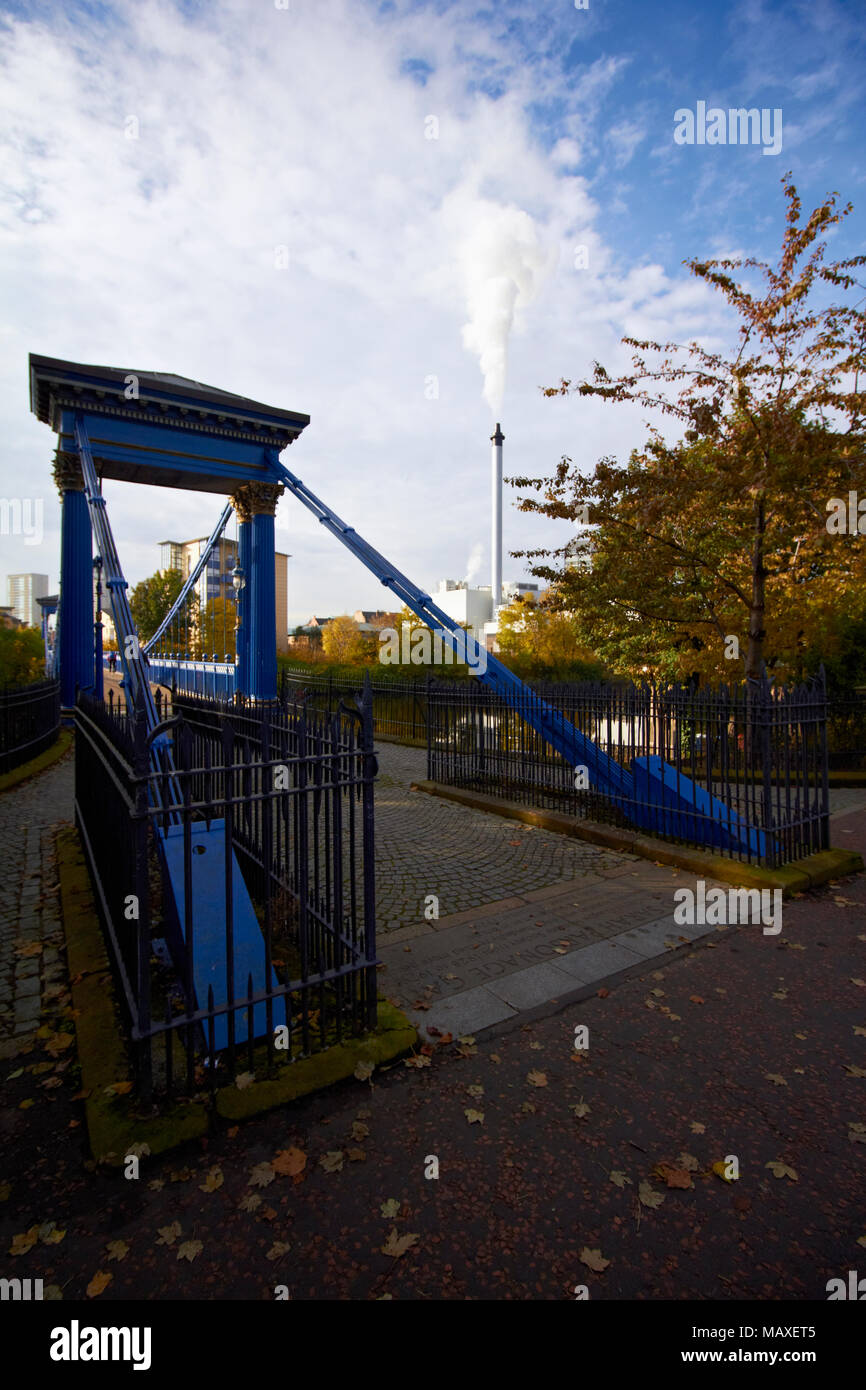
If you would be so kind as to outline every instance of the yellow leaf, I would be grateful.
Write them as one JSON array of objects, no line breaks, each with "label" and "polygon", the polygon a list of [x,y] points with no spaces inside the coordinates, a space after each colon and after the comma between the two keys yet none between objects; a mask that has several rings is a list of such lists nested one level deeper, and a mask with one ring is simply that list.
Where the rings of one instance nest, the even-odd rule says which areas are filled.
[{"label": "yellow leaf", "polygon": [[484,1118],[484,1113],[478,1110],[469,1108],[464,1110],[465,1117],[466,1117],[469,1124],[476,1123],[483,1124]]},{"label": "yellow leaf", "polygon": [[105,1289],[113,1279],[113,1275],[109,1272],[98,1271],[92,1278],[86,1289],[87,1298],[93,1298],[99,1296]]},{"label": "yellow leaf", "polygon": [[13,1237],[12,1244],[9,1250],[9,1254],[15,1256],[27,1253],[37,1242],[39,1229],[38,1225],[33,1225],[27,1232],[18,1234]]},{"label": "yellow leaf", "polygon": [[540,1071],[535,1070],[528,1072],[526,1080],[535,1087],[546,1087],[548,1083],[546,1074]]},{"label": "yellow leaf", "polygon": [[199,1190],[206,1193],[210,1193],[219,1189],[224,1184],[224,1176],[221,1170],[218,1166],[214,1166],[209,1171],[203,1183],[199,1185]]},{"label": "yellow leaf", "polygon": [[177,1256],[178,1260],[185,1259],[190,1263],[194,1261],[203,1248],[202,1241],[191,1240],[185,1242],[178,1247]]},{"label": "yellow leaf", "polygon": [[106,1251],[110,1259],[118,1261],[123,1260],[128,1253],[130,1246],[122,1240],[118,1240],[107,1243]]}]

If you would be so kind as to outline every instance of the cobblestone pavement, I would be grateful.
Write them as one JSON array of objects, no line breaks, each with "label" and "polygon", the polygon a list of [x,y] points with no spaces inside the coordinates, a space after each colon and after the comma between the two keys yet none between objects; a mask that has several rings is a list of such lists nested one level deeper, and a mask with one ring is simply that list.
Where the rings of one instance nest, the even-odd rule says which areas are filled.
[{"label": "cobblestone pavement", "polygon": [[379,772],[376,795],[377,932],[384,934],[424,920],[426,896],[436,895],[440,918],[562,882],[568,882],[620,866],[633,859],[562,835],[530,827],[410,789],[410,784],[426,777],[426,751],[389,743],[378,744]]},{"label": "cobblestone pavement", "polygon": [[65,969],[61,954],[63,946],[55,853],[56,828],[71,821],[73,816],[73,759],[71,751],[44,773],[0,795],[0,844],[6,869],[0,884],[0,1054],[33,1034],[38,1027],[41,1012],[47,1002],[61,993]]}]

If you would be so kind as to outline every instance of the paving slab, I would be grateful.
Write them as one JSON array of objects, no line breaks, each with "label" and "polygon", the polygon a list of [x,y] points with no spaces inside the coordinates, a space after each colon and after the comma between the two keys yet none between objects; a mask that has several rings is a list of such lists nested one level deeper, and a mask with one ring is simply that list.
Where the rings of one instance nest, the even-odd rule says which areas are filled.
[{"label": "paving slab", "polygon": [[530,1009],[573,991],[575,987],[574,977],[554,964],[543,962],[522,971],[515,972],[500,980],[493,982],[486,988],[516,1010]]},{"label": "paving slab", "polygon": [[432,1025],[442,1033],[451,1033],[455,1038],[469,1034],[475,1034],[518,1015],[518,1010],[507,1004],[484,986],[470,989],[441,1000],[428,1011],[406,1010],[407,1014],[422,1034]]}]

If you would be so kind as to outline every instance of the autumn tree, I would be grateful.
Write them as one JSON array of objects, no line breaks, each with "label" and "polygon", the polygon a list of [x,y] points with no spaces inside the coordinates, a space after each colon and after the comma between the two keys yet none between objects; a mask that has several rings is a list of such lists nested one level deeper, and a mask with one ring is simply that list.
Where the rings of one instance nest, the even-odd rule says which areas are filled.
[{"label": "autumn tree", "polygon": [[45,662],[44,645],[40,631],[37,627],[11,628],[0,627],[0,687],[11,689],[18,688],[43,680],[45,676]]},{"label": "autumn tree", "polygon": [[[139,582],[130,592],[129,603],[140,639],[145,642],[152,636],[166,616],[181,590],[185,581],[180,570],[169,569],[164,571],[158,571],[153,575]],[[191,595],[194,606],[195,596]]]},{"label": "autumn tree", "polygon": [[235,603],[222,596],[210,600],[201,613],[196,626],[194,653],[197,657],[210,658],[215,654],[219,661],[226,657],[230,660],[235,660],[236,622],[237,618]]},{"label": "autumn tree", "polygon": [[596,679],[604,674],[604,666],[583,641],[578,621],[572,613],[559,611],[546,601],[536,601],[529,597],[518,596],[500,610],[497,640],[500,654],[510,669],[522,677],[535,675],[556,678]]},{"label": "autumn tree", "polygon": [[359,661],[364,653],[365,646],[364,637],[354,620],[349,615],[342,615],[331,620],[323,630],[322,645],[324,653],[328,660],[338,665],[350,665]]},{"label": "autumn tree", "polygon": [[[597,362],[592,379],[545,389],[548,396],[577,394],[610,403],[633,402],[662,413],[682,431],[682,438],[669,444],[655,425],[625,465],[604,457],[587,479],[564,457],[552,477],[508,479],[531,493],[518,500],[519,509],[576,522],[576,536],[560,548],[517,553],[536,561],[532,573],[553,584],[555,604],[576,616],[587,639],[605,658],[634,671],[649,663],[674,676],[696,670],[733,677],[740,646],[748,678],[759,676],[765,662],[788,675],[821,633],[826,641],[862,611],[866,560],[862,534],[832,529],[833,500],[866,493],[862,386],[866,324],[856,273],[866,262],[864,255],[825,264],[826,233],[850,213],[851,204],[839,209],[835,192],[803,222],[797,192],[787,173],[782,180],[788,209],[781,253],[775,265],[753,259],[688,260],[691,273],[722,295],[739,320],[739,343],[730,354],[707,350],[695,341],[686,345],[622,339],[632,350],[631,371],[614,378]],[[573,565],[577,546],[589,546],[590,568]]]}]

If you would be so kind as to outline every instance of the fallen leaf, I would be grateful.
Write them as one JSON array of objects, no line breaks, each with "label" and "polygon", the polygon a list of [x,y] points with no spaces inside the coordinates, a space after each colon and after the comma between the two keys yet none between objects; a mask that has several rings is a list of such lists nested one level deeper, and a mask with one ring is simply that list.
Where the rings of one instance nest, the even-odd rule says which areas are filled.
[{"label": "fallen leaf", "polygon": [[278,1259],[289,1252],[291,1248],[291,1244],[279,1241],[274,1243],[266,1253],[266,1258],[271,1261]]},{"label": "fallen leaf", "polygon": [[609,1175],[611,1182],[620,1189],[627,1185],[631,1185],[632,1180],[626,1173],[619,1170],[612,1170]]},{"label": "fallen leaf", "polygon": [[346,1150],[346,1157],[352,1162],[366,1161],[366,1153],[361,1147],[351,1147]]},{"label": "fallen leaf", "polygon": [[344,1158],[342,1150],[336,1150],[334,1151],[329,1151],[319,1159],[319,1165],[327,1172],[337,1172],[342,1170]]},{"label": "fallen leaf", "polygon": [[846,1064],[844,1068],[849,1075],[860,1078],[866,1077],[866,1070],[857,1066],[850,1064]]},{"label": "fallen leaf", "polygon": [[692,1121],[690,1125],[691,1131],[696,1134],[703,1134],[705,1131],[705,1125],[699,1122]]},{"label": "fallen leaf", "polygon": [[60,1244],[66,1235],[66,1230],[58,1230],[55,1222],[48,1222],[42,1224],[39,1229],[39,1238],[42,1243],[49,1244]]},{"label": "fallen leaf", "polygon": [[764,1074],[764,1078],[772,1082],[777,1085],[786,1086],[788,1084],[785,1078],[778,1074]]},{"label": "fallen leaf", "polygon": [[158,1229],[159,1238],[155,1244],[162,1245],[173,1246],[175,1242],[182,1232],[182,1228],[178,1220],[168,1225]]},{"label": "fallen leaf", "polygon": [[375,1063],[367,1061],[359,1061],[354,1070],[354,1074],[355,1078],[361,1081],[369,1080],[375,1069]]},{"label": "fallen leaf", "polygon": [[699,1167],[699,1162],[695,1157],[685,1152],[681,1152],[678,1156],[677,1160],[679,1167],[689,1172],[696,1171]]},{"label": "fallen leaf", "polygon": [[728,1176],[728,1165],[724,1160],[720,1160],[712,1164],[712,1172],[722,1180],[729,1183],[735,1181],[732,1177]]},{"label": "fallen leaf", "polygon": [[465,1117],[466,1117],[469,1124],[476,1123],[483,1124],[484,1118],[484,1113],[478,1110],[469,1108],[464,1110]]},{"label": "fallen leaf", "polygon": [[[273,1171],[282,1176],[296,1176],[304,1170],[307,1162],[307,1156],[300,1148],[292,1147],[285,1150],[279,1151],[271,1163]],[[353,1128],[353,1135],[355,1128],[365,1129],[365,1126],[355,1124]]]},{"label": "fallen leaf", "polygon": [[15,1256],[27,1253],[37,1242],[39,1229],[38,1225],[34,1225],[26,1232],[17,1234],[13,1236],[12,1243],[9,1250],[9,1254]]},{"label": "fallen leaf", "polygon": [[238,1209],[247,1212],[254,1212],[261,1204],[262,1200],[261,1196],[255,1193],[247,1193],[238,1203]]},{"label": "fallen leaf", "polygon": [[275,1175],[272,1165],[268,1162],[263,1162],[254,1166],[250,1171],[250,1177],[247,1182],[249,1186],[264,1188],[274,1181]]},{"label": "fallen leaf", "polygon": [[765,1163],[765,1167],[771,1170],[776,1178],[781,1178],[786,1177],[793,1181],[798,1181],[798,1176],[795,1170],[780,1160],[776,1160]]},{"label": "fallen leaf", "polygon": [[418,1055],[404,1059],[404,1066],[409,1067],[420,1069],[431,1065],[430,1056]]},{"label": "fallen leaf", "polygon": [[356,1120],[352,1123],[351,1136],[357,1143],[369,1136],[370,1131],[368,1126],[362,1122]]},{"label": "fallen leaf", "polygon": [[579,1257],[579,1261],[595,1272],[602,1272],[609,1266],[611,1262],[603,1257],[599,1249],[591,1249],[584,1247],[581,1251]]},{"label": "fallen leaf", "polygon": [[92,1278],[86,1288],[86,1293],[88,1298],[93,1298],[99,1296],[112,1281],[113,1275],[109,1272],[98,1271]]},{"label": "fallen leaf", "polygon": [[209,1171],[203,1183],[199,1185],[199,1190],[208,1193],[218,1190],[224,1184],[224,1176],[219,1166],[214,1166]]},{"label": "fallen leaf", "polygon": [[383,1217],[387,1219],[393,1219],[397,1217],[400,1209],[400,1203],[395,1199],[391,1198],[383,1202],[380,1207],[380,1212]]},{"label": "fallen leaf", "polygon": [[240,1090],[246,1089],[255,1083],[255,1075],[251,1072],[243,1072],[236,1077],[235,1084],[236,1088]]},{"label": "fallen leaf", "polygon": [[194,1261],[203,1248],[202,1242],[197,1240],[190,1240],[185,1242],[178,1247],[177,1256],[178,1260],[184,1259],[191,1263]]},{"label": "fallen leaf", "polygon": [[659,1207],[665,1200],[664,1194],[655,1190],[648,1181],[644,1180],[639,1185],[638,1194],[640,1203],[645,1206],[655,1209]]},{"label": "fallen leaf", "polygon": [[418,1233],[408,1233],[402,1236],[398,1236],[397,1229],[393,1227],[386,1242],[381,1248],[381,1253],[398,1259],[421,1239]]},{"label": "fallen leaf", "polygon": [[686,1190],[692,1188],[693,1184],[690,1173],[687,1169],[677,1167],[666,1162],[662,1162],[656,1166],[654,1173],[670,1188]]},{"label": "fallen leaf", "polygon": [[548,1083],[546,1074],[540,1071],[534,1070],[528,1073],[526,1079],[528,1083],[536,1087],[546,1087]]},{"label": "fallen leaf", "polygon": [[582,1096],[580,1102],[569,1107],[573,1112],[577,1118],[582,1119],[591,1113],[591,1108],[584,1102]]},{"label": "fallen leaf", "polygon": [[484,1087],[480,1084],[471,1084],[466,1087],[468,1093],[475,1098],[483,1097],[484,1093]]},{"label": "fallen leaf", "polygon": [[129,1245],[122,1240],[118,1240],[107,1243],[106,1251],[110,1259],[117,1261],[123,1260],[129,1252]]}]

